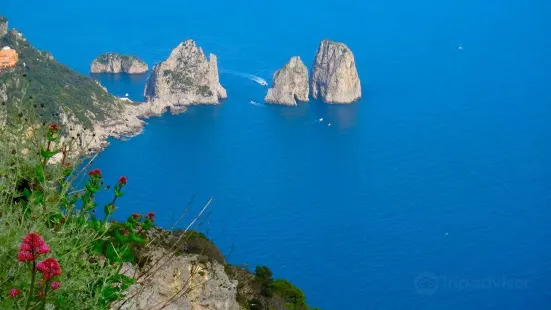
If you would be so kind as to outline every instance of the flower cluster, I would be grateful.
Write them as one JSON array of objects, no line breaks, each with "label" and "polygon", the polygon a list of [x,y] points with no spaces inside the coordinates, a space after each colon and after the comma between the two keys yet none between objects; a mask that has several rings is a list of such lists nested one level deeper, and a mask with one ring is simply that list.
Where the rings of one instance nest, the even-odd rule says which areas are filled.
[{"label": "flower cluster", "polygon": [[122,176],[121,176],[118,181],[118,184],[122,186],[126,185],[128,181],[127,178],[128,177]]},{"label": "flower cluster", "polygon": [[15,299],[19,294],[20,296],[21,290],[19,289],[14,289],[16,288],[9,290],[9,297],[13,299]]},{"label": "flower cluster", "polygon": [[54,123],[53,123],[48,127],[47,134],[47,138],[48,142],[52,142],[57,141],[60,137],[60,127],[58,124]]},{"label": "flower cluster", "polygon": [[152,221],[152,222],[155,221],[155,213],[153,212],[149,212],[146,217],[148,219]]},{"label": "flower cluster", "polygon": [[25,237],[19,247],[19,251],[17,255],[18,261],[23,262],[30,262],[35,260],[40,255],[48,253],[50,250],[48,246],[45,243],[41,236],[36,233],[32,232]]},{"label": "flower cluster", "polygon": [[45,280],[50,280],[54,277],[60,275],[62,271],[59,264],[55,258],[47,258],[41,262],[37,264],[36,268],[39,272],[43,274],[44,281]]},{"label": "flower cluster", "polygon": [[101,179],[102,177],[102,175],[101,170],[97,169],[96,169],[89,171],[89,176],[93,179]]},{"label": "flower cluster", "polygon": [[51,132],[58,132],[60,129],[59,125],[55,123],[54,123],[50,124],[50,125],[48,129]]}]

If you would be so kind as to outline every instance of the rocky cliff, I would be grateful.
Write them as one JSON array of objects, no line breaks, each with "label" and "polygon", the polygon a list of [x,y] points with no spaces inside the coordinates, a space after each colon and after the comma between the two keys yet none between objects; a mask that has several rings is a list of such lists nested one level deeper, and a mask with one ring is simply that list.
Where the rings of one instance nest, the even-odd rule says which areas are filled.
[{"label": "rocky cliff", "polygon": [[220,250],[204,234],[194,231],[171,231],[155,228],[150,233],[149,246],[143,247],[136,253],[139,264],[135,265],[126,264],[121,273],[137,281],[124,295],[132,297],[124,301],[116,302],[110,309],[143,310],[158,310],[162,309],[177,310],[210,310],[269,309],[280,310],[293,309],[310,310],[302,291],[284,279],[273,279],[271,270],[264,266],[257,267],[254,273],[244,268],[228,264]]},{"label": "rocky cliff", "polygon": [[[55,122],[61,124],[65,131],[62,139],[77,139],[80,152],[97,151],[106,146],[108,137],[119,137],[134,135],[141,132],[144,123],[140,118],[155,115],[156,110],[149,106],[144,106],[126,103],[111,95],[95,81],[55,61],[51,54],[35,49],[19,32],[12,30],[0,38],[0,46],[10,46],[19,56],[19,60],[14,67],[4,70],[0,70],[0,112],[1,126],[12,121],[22,121],[16,117],[20,113],[30,113],[41,122]],[[35,110],[29,112],[29,107]],[[6,24],[5,18],[0,17]]]},{"label": "rocky cliff", "polygon": [[90,72],[93,73],[124,73],[135,74],[144,73],[148,71],[148,67],[146,63],[137,57],[135,56],[122,55],[114,53],[105,53],[98,57],[92,62]]},{"label": "rocky cliff", "polygon": [[265,102],[296,106],[297,105],[296,100],[307,102],[309,94],[308,76],[308,72],[307,68],[301,60],[300,57],[294,56],[287,63],[273,75],[272,88],[268,89],[267,94],[265,98]]},{"label": "rocky cliff", "polygon": [[[131,310],[152,309],[181,310],[237,310],[242,309],[236,300],[238,281],[230,279],[224,271],[224,266],[215,261],[199,255],[186,255],[173,256],[164,249],[158,249],[147,258],[151,261],[163,266],[156,271],[152,277],[145,277],[141,280],[127,292],[127,296],[134,296],[119,308],[122,309]],[[135,277],[141,272],[128,263],[121,272],[130,277]],[[147,266],[155,269],[153,265]],[[118,308],[117,304],[113,309]]]},{"label": "rocky cliff", "polygon": [[311,90],[313,98],[318,98],[327,103],[351,103],[361,97],[361,88],[360,81],[356,67],[354,57],[350,49],[345,44],[323,39],[319,46],[312,69],[311,78]]},{"label": "rocky cliff", "polygon": [[226,91],[220,84],[218,74],[217,59],[214,54],[210,54],[208,61],[201,48],[199,48],[193,40],[186,40],[180,44],[173,50],[168,58],[154,67],[151,75],[147,82],[144,94],[147,100],[158,106],[164,106],[168,108],[175,106],[179,106],[197,104],[218,104],[220,98],[227,98]]}]

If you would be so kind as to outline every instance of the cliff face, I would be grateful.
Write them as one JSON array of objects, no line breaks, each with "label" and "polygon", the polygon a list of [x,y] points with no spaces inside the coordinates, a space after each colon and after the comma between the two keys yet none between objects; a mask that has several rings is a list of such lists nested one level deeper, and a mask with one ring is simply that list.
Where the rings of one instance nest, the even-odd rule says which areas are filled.
[{"label": "cliff face", "polygon": [[217,59],[215,55],[210,54],[208,61],[201,48],[197,47],[196,43],[192,40],[186,40],[177,46],[171,53],[169,58],[155,66],[146,86],[144,94],[148,101],[152,101],[156,105],[163,105],[167,107],[184,105],[199,104],[215,104],[219,103],[219,99],[227,97],[226,90],[221,86],[218,76]]},{"label": "cliff face", "polygon": [[[163,265],[152,277],[144,279],[140,284],[134,286],[127,292],[127,296],[134,296],[119,309],[131,310],[152,309],[159,309],[166,304],[165,310],[237,310],[241,309],[236,300],[238,282],[230,279],[224,271],[224,266],[215,261],[204,259],[197,255],[184,255],[172,257],[168,256],[165,250],[160,249],[154,252],[151,256],[152,261],[156,261],[160,258]],[[129,264],[122,271],[126,276],[134,277],[138,272]],[[167,257],[163,261],[162,256]]]},{"label": "cliff face", "polygon": [[143,73],[147,72],[148,68],[147,64],[143,61],[135,56],[120,55],[115,53],[107,53],[102,55],[101,55],[94,60],[91,65],[90,73],[123,73],[136,74]]},{"label": "cliff face", "polygon": [[299,57],[295,56],[290,59],[288,63],[275,73],[273,77],[272,88],[269,88],[264,102],[296,106],[297,104],[295,100],[296,99],[303,102],[307,102],[309,94],[308,77],[308,71],[306,67]]},{"label": "cliff face", "polygon": [[345,44],[326,40],[320,43],[312,69],[311,84],[312,98],[318,98],[327,103],[351,103],[361,97],[361,88],[360,81],[356,67],[354,57],[351,51]]}]

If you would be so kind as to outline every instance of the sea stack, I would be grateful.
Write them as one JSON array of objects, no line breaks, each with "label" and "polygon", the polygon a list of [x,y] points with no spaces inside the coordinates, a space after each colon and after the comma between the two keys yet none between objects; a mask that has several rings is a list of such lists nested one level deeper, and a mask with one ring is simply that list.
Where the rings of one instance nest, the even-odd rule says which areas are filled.
[{"label": "sea stack", "polygon": [[273,74],[272,88],[269,88],[265,99],[265,103],[272,103],[293,106],[297,105],[296,100],[307,103],[309,94],[308,73],[307,68],[298,56],[294,56],[283,67]]},{"label": "sea stack", "polygon": [[354,57],[351,51],[345,44],[328,40],[323,40],[319,46],[312,69],[311,80],[311,87],[312,97],[316,99],[319,98],[326,103],[351,103],[361,97],[361,88],[360,81],[356,67]]},{"label": "sea stack", "polygon": [[93,73],[120,73],[137,74],[144,73],[148,71],[148,65],[142,60],[135,56],[126,55],[122,55],[115,53],[105,53],[98,57],[92,62],[90,72]]},{"label": "sea stack", "polygon": [[7,34],[8,30],[8,21],[6,17],[0,16],[0,37],[2,37]]},{"label": "sea stack", "polygon": [[208,61],[202,50],[196,44],[193,40],[186,40],[173,49],[168,59],[160,63],[153,68],[152,73],[147,82],[144,95],[148,101],[153,101],[162,102],[166,104],[175,105],[208,104],[218,104],[220,98],[227,98],[226,90],[222,86],[219,81],[217,63],[217,59],[214,54],[210,54]]}]

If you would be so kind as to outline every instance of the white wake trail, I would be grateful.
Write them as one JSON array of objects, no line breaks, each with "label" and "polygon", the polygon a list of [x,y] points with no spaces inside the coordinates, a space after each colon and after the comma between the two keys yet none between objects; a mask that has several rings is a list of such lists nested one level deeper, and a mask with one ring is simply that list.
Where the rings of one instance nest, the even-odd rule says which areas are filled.
[{"label": "white wake trail", "polygon": [[226,70],[220,70],[221,73],[226,73],[234,75],[241,77],[246,78],[259,84],[263,86],[267,86],[268,84],[266,80],[258,76],[251,74],[236,71]]}]

